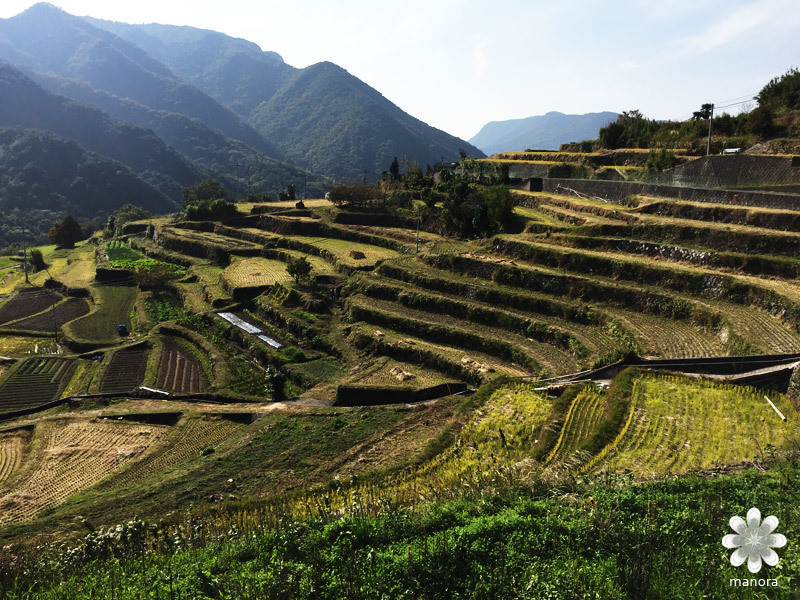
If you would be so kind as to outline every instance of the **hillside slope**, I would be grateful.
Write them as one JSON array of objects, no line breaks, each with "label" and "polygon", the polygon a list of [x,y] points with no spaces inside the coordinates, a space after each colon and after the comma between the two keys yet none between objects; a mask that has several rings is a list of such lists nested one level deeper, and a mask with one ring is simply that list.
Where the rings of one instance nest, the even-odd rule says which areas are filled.
[{"label": "hillside slope", "polygon": [[287,65],[275,52],[263,52],[256,44],[208,30],[152,24],[135,25],[88,19],[90,23],[107,30],[142,48],[168,66],[175,72],[235,111],[265,137],[276,144],[291,160],[314,171],[343,179],[361,179],[365,171],[372,180],[388,167],[394,157],[406,157],[421,164],[458,158],[458,149],[465,149],[470,156],[482,157],[481,151],[462,140],[430,126],[404,112],[374,89],[334,64],[325,61],[302,70]]},{"label": "hillside slope", "polygon": [[151,131],[116,119],[96,108],[77,103],[47,92],[12,66],[0,63],[0,126],[43,129],[48,130],[61,137],[73,140],[85,148],[124,163],[145,180],[153,180],[161,191],[176,201],[180,198],[181,189],[202,178],[202,172],[183,156],[168,146]]},{"label": "hillside slope", "polygon": [[507,151],[523,151],[527,149],[556,150],[564,143],[596,138],[600,128],[615,120],[618,115],[612,112],[591,113],[580,115],[568,115],[554,110],[543,115],[488,123],[473,137],[469,141],[488,154]]},{"label": "hillside slope", "polygon": [[165,110],[200,119],[212,127],[220,130],[228,137],[241,140],[270,156],[280,157],[279,151],[238,118],[231,110],[222,106],[208,95],[177,77],[165,66],[151,57],[138,47],[77,17],[71,15],[49,4],[41,3],[12,18],[0,20],[0,56],[15,65],[36,72],[51,73],[84,81],[94,88],[136,101],[157,110]]},{"label": "hillside slope", "polygon": [[316,171],[344,179],[358,179],[366,173],[368,178],[373,178],[388,168],[394,156],[415,161],[423,165],[443,160],[456,160],[462,147],[471,156],[484,156],[481,151],[460,139],[432,127],[404,112],[375,90],[334,63],[322,62],[297,72],[274,96],[254,110],[251,121],[258,131],[277,142],[291,159]]}]

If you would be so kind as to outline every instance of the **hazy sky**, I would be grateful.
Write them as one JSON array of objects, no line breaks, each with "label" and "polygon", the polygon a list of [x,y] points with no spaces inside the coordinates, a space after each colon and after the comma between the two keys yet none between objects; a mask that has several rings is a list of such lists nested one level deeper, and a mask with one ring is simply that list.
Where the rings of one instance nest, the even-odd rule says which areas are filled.
[{"label": "hazy sky", "polygon": [[[627,0],[599,2],[595,0],[500,1],[444,0],[379,2],[363,0],[225,0],[144,0],[121,2],[113,0],[58,0],[53,3],[70,13],[132,23],[157,22],[213,29],[258,43],[262,49],[278,52],[287,63],[300,68],[323,60],[333,61],[375,88],[404,110],[434,126],[469,139],[488,121],[527,117],[553,110],[570,113],[639,109],[652,118],[687,118],[705,102],[724,104],[752,97],[770,78],[800,64],[800,2],[796,0]],[[1,0],[0,17],[11,17],[34,3],[29,0]],[[738,113],[740,105],[726,109]]]}]

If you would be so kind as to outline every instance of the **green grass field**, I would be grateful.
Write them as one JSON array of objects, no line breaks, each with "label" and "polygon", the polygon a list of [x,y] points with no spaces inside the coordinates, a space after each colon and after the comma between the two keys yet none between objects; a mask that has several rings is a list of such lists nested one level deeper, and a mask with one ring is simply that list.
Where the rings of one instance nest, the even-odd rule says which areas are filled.
[{"label": "green grass field", "polygon": [[90,314],[74,321],[65,326],[65,332],[70,336],[82,341],[105,344],[116,342],[120,339],[115,328],[120,324],[127,324],[130,331],[131,325],[131,315],[138,293],[138,288],[134,286],[94,286],[92,290],[95,303],[93,310]]}]

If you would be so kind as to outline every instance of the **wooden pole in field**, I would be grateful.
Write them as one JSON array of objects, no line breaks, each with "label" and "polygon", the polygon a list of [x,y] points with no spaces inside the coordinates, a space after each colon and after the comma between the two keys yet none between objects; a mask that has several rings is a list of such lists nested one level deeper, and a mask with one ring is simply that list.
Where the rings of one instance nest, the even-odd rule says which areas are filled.
[{"label": "wooden pole in field", "polygon": [[765,395],[765,398],[772,408],[778,415],[781,419],[782,421],[786,421],[786,417],[783,414],[775,405],[770,399],[770,398]]}]

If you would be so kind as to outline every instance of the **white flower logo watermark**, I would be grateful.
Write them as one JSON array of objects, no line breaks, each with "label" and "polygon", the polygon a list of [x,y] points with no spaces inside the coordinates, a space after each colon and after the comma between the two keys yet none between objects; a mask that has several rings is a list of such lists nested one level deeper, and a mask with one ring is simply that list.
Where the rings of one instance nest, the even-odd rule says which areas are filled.
[{"label": "white flower logo watermark", "polygon": [[741,566],[746,560],[748,569],[752,573],[758,573],[762,566],[762,561],[771,566],[775,566],[779,560],[778,554],[771,548],[780,548],[786,545],[788,539],[782,534],[771,533],[777,528],[779,521],[774,515],[768,516],[761,523],[761,514],[758,508],[753,507],[747,512],[746,521],[738,516],[732,517],[729,522],[731,528],[738,533],[725,535],[722,539],[722,544],[725,548],[732,549],[737,548],[731,555],[730,562],[735,567]]}]

